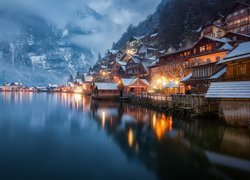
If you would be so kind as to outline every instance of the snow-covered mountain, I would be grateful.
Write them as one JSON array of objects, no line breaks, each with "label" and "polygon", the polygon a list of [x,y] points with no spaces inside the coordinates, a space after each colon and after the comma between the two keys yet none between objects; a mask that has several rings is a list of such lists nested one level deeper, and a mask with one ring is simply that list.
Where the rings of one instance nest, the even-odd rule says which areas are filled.
[{"label": "snow-covered mountain", "polygon": [[82,72],[88,69],[94,62],[95,52],[82,42],[78,42],[78,37],[87,36],[91,35],[96,30],[95,27],[88,26],[85,19],[102,20],[102,16],[93,10],[87,7],[83,7],[74,13],[70,22],[63,26],[59,26],[54,24],[49,23],[44,19],[33,14],[18,12],[0,11],[0,83],[12,81],[21,81],[26,84],[31,85],[40,85],[48,83],[63,83],[71,74],[74,75],[78,71]]}]

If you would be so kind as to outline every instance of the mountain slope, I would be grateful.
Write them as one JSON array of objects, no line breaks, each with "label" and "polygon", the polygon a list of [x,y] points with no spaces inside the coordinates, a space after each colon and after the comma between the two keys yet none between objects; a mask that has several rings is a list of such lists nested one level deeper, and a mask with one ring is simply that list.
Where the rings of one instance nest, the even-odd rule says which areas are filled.
[{"label": "mountain slope", "polygon": [[[124,47],[127,41],[133,36],[140,36],[154,32],[159,32],[160,37],[159,48],[166,48],[170,44],[173,46],[178,47],[181,42],[183,46],[187,46],[197,40],[197,34],[194,33],[200,26],[205,24],[215,18],[217,14],[226,14],[238,0],[173,0],[162,0],[155,13],[150,16],[144,21],[135,27],[131,25],[123,35],[120,40],[116,43],[114,43],[113,48],[119,49]],[[242,0],[240,1],[250,3],[250,0]]]},{"label": "mountain slope", "polygon": [[42,18],[31,14],[20,12],[16,12],[0,11],[0,83],[2,83],[16,80],[20,80],[30,85],[52,83],[61,83],[65,81],[69,75],[74,74],[78,71],[85,71],[93,64],[94,52],[86,46],[74,43],[73,38],[80,36],[87,36],[93,33],[94,29],[87,26],[84,22],[85,19],[90,17],[99,20],[103,17],[91,9],[86,7],[78,10],[72,16],[72,21],[63,27],[59,27],[53,24],[50,24]]}]

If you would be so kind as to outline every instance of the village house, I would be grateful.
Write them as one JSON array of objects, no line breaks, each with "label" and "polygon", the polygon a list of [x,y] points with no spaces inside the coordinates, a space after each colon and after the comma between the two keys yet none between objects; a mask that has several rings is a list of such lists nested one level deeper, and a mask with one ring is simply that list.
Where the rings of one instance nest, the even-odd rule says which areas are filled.
[{"label": "village house", "polygon": [[107,55],[106,53],[106,57],[110,62],[118,60],[116,61],[120,61],[123,56],[123,52],[119,50],[108,50]]},{"label": "village house", "polygon": [[117,61],[114,61],[112,66],[111,67],[111,77],[117,77],[115,76],[124,77],[127,75],[126,70],[126,68],[127,62],[123,61],[115,60]]},{"label": "village house", "polygon": [[216,79],[214,75],[221,71],[225,71],[223,65],[218,65],[217,63],[226,56],[229,51],[234,48],[229,44],[230,40],[225,38],[220,39],[207,36],[203,36],[193,47],[191,51],[192,52],[189,58],[186,62],[186,66],[185,70],[193,75],[188,74],[189,78],[185,78],[180,81],[185,84],[185,88],[188,93],[201,94],[205,94],[207,91],[211,81]]},{"label": "village house", "polygon": [[234,125],[238,125],[246,127],[250,127],[250,93],[250,41],[240,44],[236,47],[223,59],[217,63],[220,64],[226,65],[226,75],[221,82],[212,82],[206,95],[206,98],[213,99],[219,99],[220,103],[220,116],[226,120],[227,124]]},{"label": "village house", "polygon": [[148,92],[146,91],[148,90],[150,85],[149,84],[147,80],[145,79],[133,78],[129,78],[131,79],[121,79],[121,85],[123,89],[123,94],[124,96],[134,94],[140,94],[144,92]]},{"label": "village house", "polygon": [[25,87],[22,83],[18,82],[13,82],[11,83],[6,83],[1,86],[0,87],[0,91],[22,91]]},{"label": "village house", "polygon": [[159,53],[158,49],[155,48],[151,46],[149,46],[142,44],[139,48],[136,54],[140,56],[140,58],[146,58],[144,59],[155,57],[159,55]]},{"label": "village house", "polygon": [[151,86],[156,90],[163,90],[168,94],[184,93],[184,87],[180,87],[180,80],[186,75],[184,70],[185,70],[186,61],[188,60],[188,57],[191,53],[191,49],[186,49],[172,53],[166,53],[165,55],[159,56],[159,61],[149,67],[149,71],[150,77]]},{"label": "village house", "polygon": [[217,16],[213,21],[208,23],[199,29],[197,32],[200,32],[200,38],[204,37],[202,36],[207,36],[216,38],[220,38],[224,36],[225,36],[225,34],[229,32],[243,34],[250,34],[250,5],[245,3],[239,2],[237,2],[226,16],[218,15]]},{"label": "village house", "polygon": [[206,25],[201,28],[202,29],[197,31],[199,32],[200,30],[200,38],[204,37],[202,36],[207,36],[212,37],[219,38],[223,37],[226,33],[226,30],[224,28],[224,16],[220,15],[217,15],[217,18],[213,21],[211,23],[207,23]]},{"label": "village house", "polygon": [[137,56],[131,56],[131,57],[126,66],[127,77],[134,78],[136,77],[141,78],[148,78],[149,76],[149,68],[152,63],[156,61],[155,58],[151,59],[144,59]]},{"label": "village house", "polygon": [[95,82],[92,87],[92,95],[93,99],[108,99],[119,98],[117,97],[121,96],[121,91],[118,84],[117,83],[105,82]]},{"label": "village house", "polygon": [[137,37],[133,36],[127,43],[126,48],[126,53],[130,54],[131,55],[135,54],[140,46],[142,42],[142,40],[140,40],[144,37]]},{"label": "village house", "polygon": [[225,29],[227,32],[231,32],[245,34],[250,34],[250,19],[249,21],[250,15],[250,5],[245,3],[239,2],[237,2],[233,7],[229,13],[225,16]]}]

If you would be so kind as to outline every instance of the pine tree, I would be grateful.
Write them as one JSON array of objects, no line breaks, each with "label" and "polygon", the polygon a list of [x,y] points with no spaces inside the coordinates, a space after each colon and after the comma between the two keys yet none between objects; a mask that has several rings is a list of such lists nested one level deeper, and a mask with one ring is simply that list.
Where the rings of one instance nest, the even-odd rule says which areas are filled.
[{"label": "pine tree", "polygon": [[81,79],[81,76],[79,70],[76,75],[75,79]]},{"label": "pine tree", "polygon": [[184,25],[183,42],[184,46],[186,46],[190,43],[194,42],[197,38],[195,32],[195,28],[198,28],[196,27],[195,27],[196,19],[194,14],[193,11],[192,7],[189,7],[188,11],[186,15],[185,22],[184,20]]},{"label": "pine tree", "polygon": [[74,79],[72,75],[70,75],[68,82],[74,82]]}]

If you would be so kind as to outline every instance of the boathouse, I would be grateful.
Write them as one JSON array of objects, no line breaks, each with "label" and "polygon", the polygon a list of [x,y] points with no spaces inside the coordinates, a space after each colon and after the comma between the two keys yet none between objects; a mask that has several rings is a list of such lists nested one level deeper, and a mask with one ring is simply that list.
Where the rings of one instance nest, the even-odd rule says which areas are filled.
[{"label": "boathouse", "polygon": [[226,76],[223,82],[213,82],[209,88],[207,95],[206,93],[206,98],[213,99],[219,99],[220,103],[220,116],[228,123],[226,124],[250,127],[250,42],[246,42],[239,45],[233,50],[222,60],[217,64],[226,64]]},{"label": "boathouse", "polygon": [[147,91],[150,85],[149,84],[147,80],[145,79],[133,78],[131,79],[121,79],[121,83],[123,88],[123,93],[124,95],[135,94],[139,94],[144,92],[148,92]]},{"label": "boathouse", "polygon": [[117,83],[101,82],[97,82],[93,84],[92,91],[92,96],[93,98],[102,99],[108,99],[106,98],[110,99],[119,97],[121,93],[120,94],[120,90],[119,87]]}]

